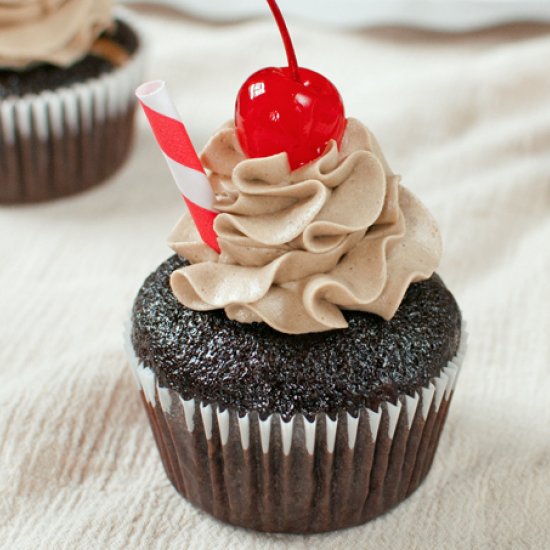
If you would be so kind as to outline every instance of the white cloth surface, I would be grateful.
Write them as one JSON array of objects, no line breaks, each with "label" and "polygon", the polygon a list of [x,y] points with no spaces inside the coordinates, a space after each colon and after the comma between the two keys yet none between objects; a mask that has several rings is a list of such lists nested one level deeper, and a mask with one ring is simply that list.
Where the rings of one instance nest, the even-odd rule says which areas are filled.
[{"label": "white cloth surface", "polygon": [[[355,28],[392,24],[415,26],[437,30],[451,30],[458,31],[478,29],[491,24],[501,24],[518,20],[543,21],[550,21],[550,5],[544,0],[363,0],[299,0],[278,0],[278,4],[285,14],[300,16],[323,23]],[[253,16],[268,16],[265,4],[256,0],[175,0],[149,0],[148,4],[171,6],[184,12],[214,21],[234,21]],[[140,4],[143,0],[121,0],[129,4]]]},{"label": "white cloth surface", "polygon": [[[196,509],[176,494],[165,475],[122,348],[122,331],[134,297],[142,281],[170,252],[164,241],[184,208],[142,114],[134,154],[123,170],[108,184],[76,197],[41,206],[0,207],[0,547],[8,549],[292,548],[455,549],[543,549],[550,541],[550,81],[550,27],[521,25],[462,35],[444,35],[397,29],[345,32],[290,21],[300,62],[329,76],[344,96],[348,114],[363,120],[377,135],[394,170],[404,175],[404,184],[424,200],[440,223],[446,246],[440,272],[462,307],[470,335],[467,357],[432,471],[416,493],[386,516],[355,529],[312,537],[259,534],[221,524]],[[142,23],[151,41],[150,77],[166,79],[190,132],[199,148],[220,123],[232,117],[235,94],[246,77],[261,67],[283,63],[284,53],[274,26],[269,20],[247,22],[232,26],[209,25],[164,12],[150,11]]]}]

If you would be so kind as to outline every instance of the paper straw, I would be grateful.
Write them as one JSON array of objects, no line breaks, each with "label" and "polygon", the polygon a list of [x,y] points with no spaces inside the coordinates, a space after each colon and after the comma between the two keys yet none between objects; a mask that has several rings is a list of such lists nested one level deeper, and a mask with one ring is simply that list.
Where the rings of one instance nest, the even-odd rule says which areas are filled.
[{"label": "paper straw", "polygon": [[203,241],[214,250],[219,253],[220,251],[213,224],[217,214],[213,207],[214,201],[214,195],[211,187],[200,160],[193,146],[185,127],[169,94],[164,81],[158,80],[142,84],[136,91],[136,95],[145,113],[177,186],[185,201],[199,233]]}]

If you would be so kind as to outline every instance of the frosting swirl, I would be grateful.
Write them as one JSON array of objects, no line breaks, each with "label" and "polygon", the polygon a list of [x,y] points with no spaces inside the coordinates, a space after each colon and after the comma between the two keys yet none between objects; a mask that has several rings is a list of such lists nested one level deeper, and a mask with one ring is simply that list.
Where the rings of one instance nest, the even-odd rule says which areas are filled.
[{"label": "frosting swirl", "polygon": [[400,177],[392,173],[375,139],[363,125],[354,119],[349,119],[341,150],[332,142],[319,159],[293,172],[289,170],[286,154],[257,159],[246,159],[239,147],[233,125],[226,125],[210,141],[201,155],[217,197],[216,207],[220,213],[214,222],[221,250],[220,256],[202,243],[190,217],[185,214],[168,239],[173,250],[190,261],[191,265],[175,271],[171,278],[171,288],[181,303],[195,310],[224,309],[230,318],[242,322],[263,321],[281,332],[296,334],[344,328],[348,325],[341,309],[371,312],[389,320],[394,315],[410,283],[431,277],[438,264],[441,253],[441,242],[437,225],[429,212],[411,193],[399,184]]},{"label": "frosting swirl", "polygon": [[68,66],[87,54],[96,38],[112,24],[112,0],[0,0],[0,68],[22,69],[33,63],[46,62],[64,67]]}]

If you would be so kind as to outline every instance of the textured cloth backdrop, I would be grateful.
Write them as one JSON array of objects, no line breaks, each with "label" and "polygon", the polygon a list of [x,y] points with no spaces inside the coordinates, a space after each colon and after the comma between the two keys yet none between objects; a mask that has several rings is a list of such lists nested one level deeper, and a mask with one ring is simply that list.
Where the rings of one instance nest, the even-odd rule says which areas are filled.
[{"label": "textured cloth backdrop", "polygon": [[[433,469],[419,491],[387,516],[361,527],[322,536],[307,537],[258,534],[219,524],[177,496],[164,474],[122,347],[122,330],[134,296],[144,278],[170,253],[164,241],[182,210],[182,204],[142,115],[134,154],[125,168],[108,184],[84,195],[48,205],[0,209],[0,405],[0,547],[9,549],[290,548],[462,549],[479,548],[546,548],[550,537],[550,252],[550,27],[521,25],[464,35],[444,35],[393,29],[346,33],[291,21],[301,63],[329,75],[344,96],[348,113],[366,122],[377,135],[394,170],[404,174],[404,183],[426,202],[440,223],[446,247],[440,272],[460,302],[471,334],[468,354]],[[274,25],[267,20],[230,26],[210,26],[165,12],[147,12],[143,25],[151,40],[150,76],[166,78],[198,147],[232,113],[235,94],[246,77],[258,68],[283,62],[283,50]]]}]

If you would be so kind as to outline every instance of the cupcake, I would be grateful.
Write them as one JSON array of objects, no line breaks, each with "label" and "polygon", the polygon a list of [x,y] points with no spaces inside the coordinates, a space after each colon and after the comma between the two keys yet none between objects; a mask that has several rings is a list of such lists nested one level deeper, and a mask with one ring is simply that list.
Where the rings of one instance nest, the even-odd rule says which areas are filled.
[{"label": "cupcake", "polygon": [[142,77],[143,61],[143,42],[126,12],[118,11],[114,15],[111,1],[56,0],[49,2],[30,0],[18,3],[0,1],[0,203],[27,203],[54,199],[81,191],[104,181],[118,169],[127,157],[131,147],[135,106],[133,90]]},{"label": "cupcake", "polygon": [[[129,356],[166,473],[176,490],[191,503],[225,522],[262,531],[298,533],[323,532],[362,524],[399,504],[421,484],[431,467],[452,398],[465,346],[460,308],[436,271],[441,255],[441,239],[434,218],[391,169],[372,133],[359,120],[345,118],[339,95],[325,77],[295,66],[288,69],[265,69],[249,78],[238,95],[236,121],[225,124],[208,143],[201,158],[215,196],[213,226],[218,246],[207,245],[189,214],[184,215],[168,238],[174,254],[146,279],[135,300],[127,339]],[[301,94],[297,103],[281,97],[281,93]],[[302,124],[302,133],[296,140],[296,127]]]}]

